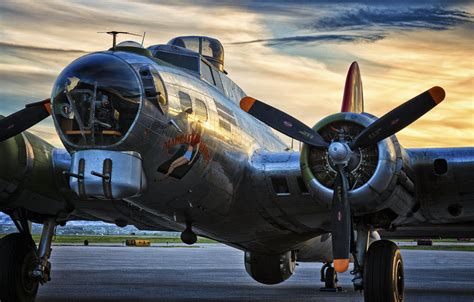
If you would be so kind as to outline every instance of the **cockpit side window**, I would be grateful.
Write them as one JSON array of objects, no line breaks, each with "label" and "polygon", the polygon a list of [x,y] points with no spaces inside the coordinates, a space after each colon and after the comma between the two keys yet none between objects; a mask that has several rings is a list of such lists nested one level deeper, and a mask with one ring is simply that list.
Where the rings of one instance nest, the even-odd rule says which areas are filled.
[{"label": "cockpit side window", "polygon": [[221,78],[220,79],[220,75],[218,71],[214,69],[212,69],[212,73],[216,84],[215,84],[219,91],[221,91],[224,95],[225,93]]},{"label": "cockpit side window", "polygon": [[201,61],[201,73],[203,80],[213,85],[216,85],[216,83],[212,74],[212,72],[211,68],[208,64],[203,61]]},{"label": "cockpit side window", "polygon": [[193,110],[191,98],[188,94],[182,91],[179,91],[178,96],[179,94],[179,99],[181,107],[182,112],[186,112],[190,110],[192,111]]},{"label": "cockpit side window", "polygon": [[208,113],[206,105],[203,101],[199,99],[195,99],[195,114],[198,119],[203,122],[206,122],[208,119]]},{"label": "cockpit side window", "polygon": [[166,90],[164,86],[163,82],[159,75],[155,72],[153,72],[153,76],[156,89],[156,90],[158,94],[157,96],[159,104],[164,107],[168,106],[168,102],[167,97]]}]

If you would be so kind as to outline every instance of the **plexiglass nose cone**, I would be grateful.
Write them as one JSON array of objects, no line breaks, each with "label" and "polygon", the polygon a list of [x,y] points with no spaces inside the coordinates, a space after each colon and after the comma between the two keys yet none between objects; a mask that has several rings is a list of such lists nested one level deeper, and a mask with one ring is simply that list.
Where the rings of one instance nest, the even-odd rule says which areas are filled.
[{"label": "plexiglass nose cone", "polygon": [[64,69],[56,81],[52,93],[52,109],[54,118],[61,136],[70,144],[80,146],[105,146],[117,143],[126,135],[137,115],[142,95],[140,82],[137,74],[129,64],[114,55],[105,53],[95,53],[79,58]]}]

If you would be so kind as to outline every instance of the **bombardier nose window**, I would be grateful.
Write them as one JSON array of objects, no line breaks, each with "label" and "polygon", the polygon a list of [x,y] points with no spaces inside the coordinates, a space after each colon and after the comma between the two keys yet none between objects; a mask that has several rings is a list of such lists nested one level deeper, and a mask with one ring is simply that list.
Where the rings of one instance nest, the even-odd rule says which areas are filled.
[{"label": "bombardier nose window", "polygon": [[53,89],[52,100],[54,117],[64,138],[72,144],[84,146],[101,146],[114,144],[119,141],[126,135],[137,115],[141,98],[141,87],[137,76],[129,65],[115,56],[107,54],[94,54],[80,58],[67,67],[57,79]]}]

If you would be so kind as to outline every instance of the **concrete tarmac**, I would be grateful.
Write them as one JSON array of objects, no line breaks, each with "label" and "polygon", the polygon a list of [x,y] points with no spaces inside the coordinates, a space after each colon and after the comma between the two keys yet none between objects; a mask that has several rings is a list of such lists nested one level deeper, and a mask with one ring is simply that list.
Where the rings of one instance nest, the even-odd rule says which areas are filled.
[{"label": "concrete tarmac", "polygon": [[[350,273],[339,274],[339,283],[344,291],[336,293],[320,292],[320,263],[300,263],[294,275],[287,281],[278,285],[270,286],[259,284],[246,274],[243,262],[243,252],[220,244],[203,244],[195,247],[149,247],[67,246],[54,246],[52,256],[52,281],[40,288],[37,301],[45,302],[64,301],[70,302],[83,301],[258,301],[327,301],[336,302],[363,301],[363,294],[353,291]],[[459,301],[474,302],[474,252],[426,251],[402,250],[405,272],[406,301]]]}]

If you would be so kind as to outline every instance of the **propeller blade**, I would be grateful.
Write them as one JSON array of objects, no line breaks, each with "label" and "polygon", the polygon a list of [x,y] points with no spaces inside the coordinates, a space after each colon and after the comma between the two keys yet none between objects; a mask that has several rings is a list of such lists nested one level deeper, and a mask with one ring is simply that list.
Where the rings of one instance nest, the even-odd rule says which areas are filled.
[{"label": "propeller blade", "polygon": [[303,123],[289,115],[269,105],[250,97],[243,97],[240,102],[240,106],[242,109],[269,126],[282,133],[297,140],[312,146],[319,147],[327,147],[329,144],[316,132]]},{"label": "propeller blade", "polygon": [[361,132],[349,146],[353,150],[357,148],[375,144],[384,139],[396,133],[418,119],[441,102],[445,97],[445,92],[441,87],[435,86],[394,109],[383,116]]},{"label": "propeller blade", "polygon": [[51,114],[51,106],[50,99],[47,99],[40,102],[33,103],[25,105],[25,108],[10,115],[0,120],[0,142],[19,134],[47,117]]},{"label": "propeller blade", "polygon": [[343,165],[337,165],[337,169],[338,169],[334,187],[333,198],[331,208],[331,217],[332,239],[333,262],[335,270],[340,273],[344,272],[348,269],[350,256],[351,232],[351,217],[350,206],[348,200],[348,181],[344,173],[344,169]]}]

